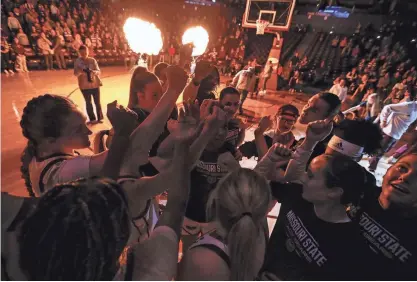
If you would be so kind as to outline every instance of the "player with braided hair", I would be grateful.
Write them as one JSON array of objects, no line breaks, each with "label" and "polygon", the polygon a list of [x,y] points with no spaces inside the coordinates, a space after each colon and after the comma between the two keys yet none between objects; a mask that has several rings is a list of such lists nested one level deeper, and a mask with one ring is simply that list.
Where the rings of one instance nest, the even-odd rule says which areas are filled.
[{"label": "player with braided hair", "polygon": [[[101,175],[103,164],[107,156],[108,151],[91,156],[74,156],[72,152],[76,149],[86,148],[91,144],[88,137],[91,133],[86,124],[86,118],[69,99],[47,94],[31,100],[25,108],[21,123],[23,133],[29,142],[22,158],[22,170],[30,194],[38,196],[57,184],[66,182],[80,178]],[[117,108],[116,102],[109,104],[108,116],[114,127],[115,134],[128,141],[128,154],[135,157],[125,162],[126,166],[130,166],[130,171],[136,170],[141,165],[147,163],[149,151],[163,129],[166,121],[186,83],[187,77],[184,71],[177,67],[171,67],[166,70],[171,85],[155,109],[144,122],[137,126],[137,115],[132,120],[134,113],[122,107]],[[119,111],[132,113],[121,120],[113,119],[109,114],[109,109],[114,109],[110,111],[115,113]],[[137,127],[130,138],[129,137],[134,127]],[[118,174],[118,169],[112,173]]]},{"label": "player with braided hair", "polygon": [[31,213],[22,226],[20,236],[20,265],[28,280],[112,280],[118,269],[118,260],[128,240],[130,231],[130,219],[127,199],[121,188],[114,182],[108,179],[98,178],[90,178],[60,185],[50,190],[41,198],[35,210]]},{"label": "player with braided hair", "polygon": [[[118,270],[118,259],[127,243],[129,236],[136,229],[129,227],[136,204],[143,193],[129,181],[122,181],[119,185],[109,179],[99,178],[84,179],[59,185],[48,191],[40,198],[35,210],[28,216],[21,229],[20,238],[20,266],[28,280],[111,280],[115,279],[154,280],[172,280],[176,272],[177,266],[179,238],[189,192],[189,165],[188,148],[204,128],[201,126],[191,130],[185,130],[181,127],[187,126],[182,123],[176,132],[173,162],[175,162],[175,167],[170,179],[170,192],[166,210],[159,221],[155,230],[149,239],[132,247],[128,253],[128,265],[134,264],[135,268],[123,267]],[[185,115],[183,111],[179,113],[181,122]]]}]

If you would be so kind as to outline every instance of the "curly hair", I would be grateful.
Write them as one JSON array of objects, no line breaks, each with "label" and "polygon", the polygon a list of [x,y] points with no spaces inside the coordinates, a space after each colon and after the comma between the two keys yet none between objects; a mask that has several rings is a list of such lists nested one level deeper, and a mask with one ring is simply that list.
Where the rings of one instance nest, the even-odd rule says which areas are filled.
[{"label": "curly hair", "polygon": [[20,247],[20,266],[29,280],[112,280],[118,269],[118,260],[128,240],[130,232],[130,220],[127,201],[124,193],[118,185],[110,179],[97,178],[83,179],[57,186],[47,192],[40,200],[35,210],[31,213],[23,224],[19,237]]}]

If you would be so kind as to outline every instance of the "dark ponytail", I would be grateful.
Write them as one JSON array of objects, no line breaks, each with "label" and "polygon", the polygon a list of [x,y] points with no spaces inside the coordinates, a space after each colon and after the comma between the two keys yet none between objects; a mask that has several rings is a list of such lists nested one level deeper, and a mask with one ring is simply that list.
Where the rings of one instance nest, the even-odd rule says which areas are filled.
[{"label": "dark ponytail", "polygon": [[129,95],[128,108],[132,109],[136,107],[138,107],[139,101],[137,94],[139,92],[143,92],[147,84],[151,83],[152,82],[159,82],[159,80],[153,73],[149,72],[146,68],[142,67],[138,66],[140,67],[136,67],[132,75],[130,86]]},{"label": "dark ponytail", "polygon": [[343,194],[340,201],[346,208],[349,217],[353,218],[357,218],[357,217],[361,208],[361,203],[366,192],[372,184],[372,179],[364,168],[352,159],[345,156],[338,156],[322,155],[328,160],[326,172],[326,186],[331,189],[333,187],[339,187],[343,189]]}]

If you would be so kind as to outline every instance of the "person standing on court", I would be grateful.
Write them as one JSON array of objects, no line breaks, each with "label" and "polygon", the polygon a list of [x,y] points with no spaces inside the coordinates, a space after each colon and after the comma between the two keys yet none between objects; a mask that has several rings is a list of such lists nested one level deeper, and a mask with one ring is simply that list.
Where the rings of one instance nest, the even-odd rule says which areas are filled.
[{"label": "person standing on court", "polygon": [[233,86],[237,89],[238,89],[241,94],[241,99],[239,109],[239,114],[242,115],[243,113],[243,104],[246,99],[249,92],[253,92],[255,87],[256,77],[255,71],[255,67],[250,67],[246,70],[242,70],[236,74],[231,84]]},{"label": "person standing on court", "polygon": [[[82,93],[86,103],[86,108],[89,119],[88,123],[94,123],[98,122],[101,123],[103,119],[103,115],[100,102],[100,86],[102,85],[101,81],[99,77],[100,71],[97,61],[93,58],[88,56],[88,49],[85,45],[81,45],[79,49],[79,53],[80,57],[76,59],[74,66],[74,75],[77,76],[78,80],[79,87]],[[95,115],[92,104],[91,99],[93,97],[97,115]]]}]

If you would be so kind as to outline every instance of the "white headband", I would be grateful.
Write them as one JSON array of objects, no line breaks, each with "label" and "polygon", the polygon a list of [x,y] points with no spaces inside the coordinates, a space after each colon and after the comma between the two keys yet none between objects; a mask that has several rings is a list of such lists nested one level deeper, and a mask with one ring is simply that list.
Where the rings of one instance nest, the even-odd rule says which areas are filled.
[{"label": "white headband", "polygon": [[360,157],[362,155],[364,148],[355,144],[349,142],[335,135],[329,140],[328,147],[347,156],[354,158]]}]

